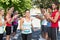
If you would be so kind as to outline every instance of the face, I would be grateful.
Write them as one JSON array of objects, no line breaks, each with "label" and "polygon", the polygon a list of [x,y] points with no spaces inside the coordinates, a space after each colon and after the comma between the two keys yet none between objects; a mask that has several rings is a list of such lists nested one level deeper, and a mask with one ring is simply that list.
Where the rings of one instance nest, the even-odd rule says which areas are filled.
[{"label": "face", "polygon": [[4,13],[4,10],[1,10],[1,14],[3,17]]},{"label": "face", "polygon": [[13,12],[14,11],[14,7],[12,7],[9,9]]},{"label": "face", "polygon": [[18,11],[15,11],[15,15],[19,14],[18,13]]},{"label": "face", "polygon": [[43,9],[42,8],[41,13],[45,13],[45,9]]},{"label": "face", "polygon": [[52,4],[52,9],[54,9],[58,7],[54,4]]},{"label": "face", "polygon": [[25,15],[26,17],[30,17],[30,11],[26,11]]},{"label": "face", "polygon": [[52,11],[49,7],[47,10],[49,13],[52,12]]},{"label": "face", "polygon": [[11,14],[12,14],[14,10],[14,6],[13,8],[12,6],[8,12]]}]

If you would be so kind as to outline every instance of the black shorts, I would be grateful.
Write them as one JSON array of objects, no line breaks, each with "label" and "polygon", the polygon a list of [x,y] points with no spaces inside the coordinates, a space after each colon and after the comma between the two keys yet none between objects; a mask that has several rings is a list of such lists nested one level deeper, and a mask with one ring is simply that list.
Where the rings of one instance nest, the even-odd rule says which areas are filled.
[{"label": "black shorts", "polygon": [[51,27],[47,27],[48,37],[51,38]]},{"label": "black shorts", "polygon": [[10,35],[11,33],[11,27],[6,26],[6,35]]},{"label": "black shorts", "polygon": [[22,40],[31,40],[32,36],[32,34],[22,34]]},{"label": "black shorts", "polygon": [[51,40],[57,40],[57,28],[51,28],[52,31],[50,32],[52,33],[51,36]]},{"label": "black shorts", "polygon": [[18,25],[13,25],[13,32],[16,32]]},{"label": "black shorts", "polygon": [[47,26],[46,25],[42,25],[41,28],[41,32],[46,33],[47,31]]},{"label": "black shorts", "polygon": [[3,34],[0,34],[0,40],[3,40]]}]

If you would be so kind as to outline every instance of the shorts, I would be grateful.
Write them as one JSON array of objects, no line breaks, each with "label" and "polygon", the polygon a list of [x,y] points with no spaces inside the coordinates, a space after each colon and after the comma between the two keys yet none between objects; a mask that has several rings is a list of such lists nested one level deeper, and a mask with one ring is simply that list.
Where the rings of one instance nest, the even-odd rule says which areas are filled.
[{"label": "shorts", "polygon": [[22,40],[31,40],[32,38],[32,34],[22,34]]},{"label": "shorts", "polygon": [[11,33],[11,27],[6,26],[6,35],[10,35]]},{"label": "shorts", "polygon": [[46,25],[42,25],[41,28],[41,32],[46,33],[47,31],[47,26]]},{"label": "shorts", "polygon": [[0,40],[3,40],[3,34],[0,34]]},{"label": "shorts", "polygon": [[47,27],[48,37],[51,38],[51,27]]},{"label": "shorts", "polygon": [[18,25],[13,25],[13,32],[16,32]]},{"label": "shorts", "polygon": [[51,28],[52,32],[51,30],[51,40],[57,40],[57,28]]}]

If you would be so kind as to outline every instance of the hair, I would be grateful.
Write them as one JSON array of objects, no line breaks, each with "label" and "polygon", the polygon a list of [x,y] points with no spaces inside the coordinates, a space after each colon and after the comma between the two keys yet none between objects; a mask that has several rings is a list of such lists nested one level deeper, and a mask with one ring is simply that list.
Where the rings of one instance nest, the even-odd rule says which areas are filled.
[{"label": "hair", "polygon": [[0,11],[2,10],[1,8]]},{"label": "hair", "polygon": [[5,9],[0,9],[0,11],[1,11]]},{"label": "hair", "polygon": [[6,9],[6,12],[8,12],[13,6],[9,7]]},{"label": "hair", "polygon": [[[60,3],[56,2],[51,3],[54,4],[58,7],[55,9],[59,10],[59,4]],[[52,8],[52,7],[51,6],[51,8]]]},{"label": "hair", "polygon": [[0,9],[0,12],[3,10],[5,9]]}]

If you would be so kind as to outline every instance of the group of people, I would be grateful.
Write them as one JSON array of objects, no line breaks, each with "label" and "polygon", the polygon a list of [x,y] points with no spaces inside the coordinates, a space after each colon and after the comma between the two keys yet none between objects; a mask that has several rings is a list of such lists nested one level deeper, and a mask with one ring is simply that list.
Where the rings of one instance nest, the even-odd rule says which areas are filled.
[{"label": "group of people", "polygon": [[44,8],[41,9],[41,14],[42,15],[38,16],[39,15],[35,16],[41,20],[41,31],[42,37],[46,39],[47,40],[58,40],[58,35],[57,37],[58,33],[58,28],[59,30],[58,22],[60,19],[60,12],[58,6],[58,4],[54,2],[53,4],[52,2],[52,6],[48,8],[47,9],[47,10]]},{"label": "group of people", "polygon": [[[45,8],[41,8],[41,14],[39,15],[35,15],[35,17],[41,20],[41,33],[42,37],[46,39],[47,40],[58,40],[57,37],[59,26],[58,27],[58,22],[60,19],[60,11],[58,9],[58,4],[56,3],[52,3],[52,8],[50,7],[46,10]],[[14,11],[14,7],[10,7],[12,8],[8,8],[6,12],[6,16],[4,16],[4,10],[2,9],[0,9],[0,40],[3,40],[4,27],[6,31],[6,40],[10,40],[11,31],[11,27],[13,27],[13,32],[12,36],[13,34],[13,38],[16,33],[17,28],[18,24],[19,17],[18,19],[19,16],[18,11]],[[32,36],[32,30],[34,30],[34,28],[32,22],[33,19],[30,17],[30,10],[25,10],[25,16],[20,19],[20,27],[22,38],[22,40],[31,40]],[[6,29],[5,27],[6,25]]]},{"label": "group of people", "polygon": [[[35,15],[33,16],[41,20],[41,34],[44,39],[49,40],[58,40],[58,28],[59,30],[58,22],[60,19],[60,12],[58,4],[59,6],[59,4],[55,2],[51,4],[53,5],[52,6],[46,9],[45,8],[41,8],[41,14],[39,15]],[[26,10],[25,13],[25,17],[23,17],[20,21],[20,27],[22,35],[22,40],[31,40],[32,34],[32,30],[34,30],[34,28],[32,24],[32,20],[34,19],[31,19],[30,14],[30,10]]]},{"label": "group of people", "polygon": [[[18,24],[18,15],[19,17],[18,11],[14,11],[14,7],[10,7],[12,8],[8,8],[6,12],[6,15],[5,17],[4,14],[5,11],[2,9],[0,9],[0,40],[3,40],[4,28],[5,28],[6,32],[6,40],[10,40],[11,30],[12,25],[13,27],[13,34],[12,32],[13,36],[17,33],[16,32]],[[5,27],[5,26],[6,26],[7,27]]]}]

